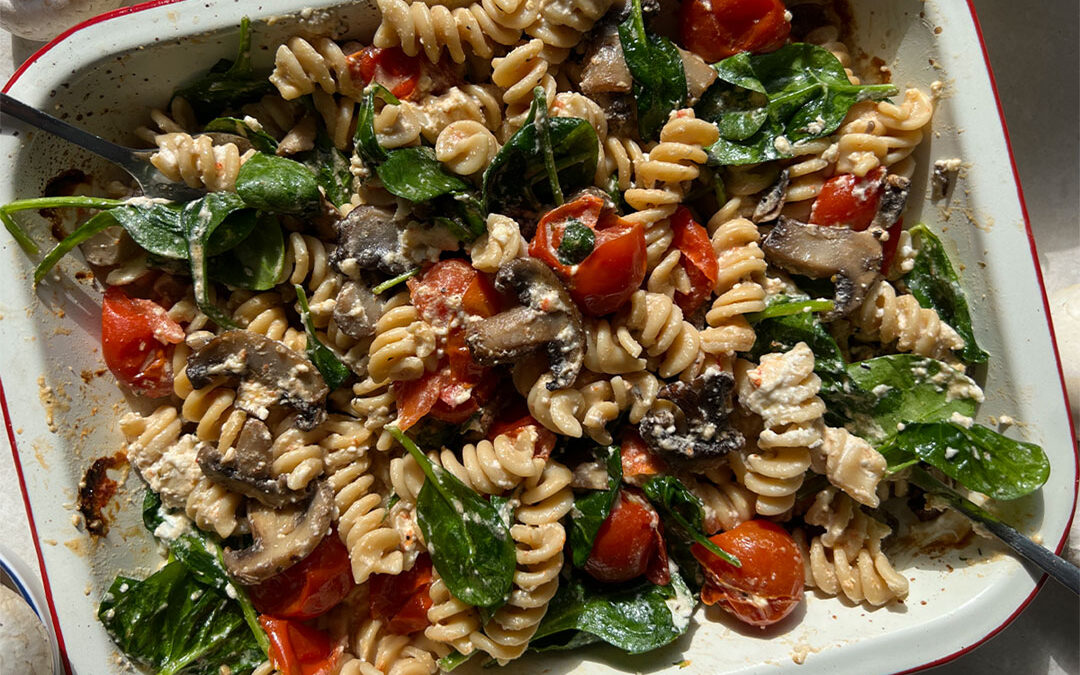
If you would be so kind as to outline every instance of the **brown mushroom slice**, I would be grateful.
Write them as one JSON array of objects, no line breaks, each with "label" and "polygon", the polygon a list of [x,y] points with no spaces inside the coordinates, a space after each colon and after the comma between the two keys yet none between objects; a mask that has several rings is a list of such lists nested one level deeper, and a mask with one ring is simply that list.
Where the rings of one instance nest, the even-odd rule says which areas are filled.
[{"label": "brown mushroom slice", "polygon": [[342,286],[336,297],[333,313],[334,322],[342,332],[353,339],[360,340],[374,335],[376,324],[382,313],[382,304],[374,293],[365,285],[357,281],[348,280]]},{"label": "brown mushroom slice", "polygon": [[790,175],[788,170],[784,169],[770,188],[764,194],[756,206],[751,218],[754,223],[761,223],[776,220],[780,215],[785,203],[787,191],[790,181]]},{"label": "brown mushroom slice", "polygon": [[337,222],[337,245],[330,257],[330,262],[337,270],[353,278],[363,269],[376,269],[388,275],[402,274],[415,266],[402,252],[400,236],[403,223],[397,219],[394,210],[370,205],[361,205],[352,210],[345,218]]},{"label": "brown mushroom slice", "polygon": [[835,308],[823,316],[828,320],[848,315],[860,306],[870,287],[879,279],[882,260],[882,245],[870,230],[858,232],[846,227],[813,225],[782,217],[762,243],[762,248],[769,262],[790,272],[814,278],[830,278],[836,286]]},{"label": "brown mushroom slice", "polygon": [[886,230],[899,220],[906,205],[910,190],[910,180],[904,177],[890,174],[885,178],[877,212],[871,224],[871,230]]},{"label": "brown mushroom slice", "polygon": [[297,411],[296,424],[301,430],[311,430],[325,418],[324,404],[329,391],[321,375],[310,361],[281,343],[254,332],[234,329],[217,336],[188,358],[186,373],[193,387],[197,389],[208,386],[215,378],[223,377],[231,381],[239,381],[236,404],[241,409],[265,421],[268,414],[267,406],[277,404],[285,405]]},{"label": "brown mushroom slice", "polygon": [[330,531],[335,508],[332,488],[323,481],[319,481],[312,497],[306,504],[299,504],[283,508],[268,507],[257,502],[248,502],[247,518],[253,540],[249,547],[239,550],[226,549],[223,557],[226,568],[233,577],[245,584],[256,584],[275,576],[307,557]]},{"label": "brown mushroom slice", "polygon": [[745,441],[743,435],[729,424],[728,416],[734,408],[732,398],[734,379],[732,375],[717,368],[712,368],[688,383],[679,381],[665,385],[658,393],[657,398],[670,401],[672,405],[654,405],[639,422],[639,433],[650,448],[670,460],[683,463],[692,461],[697,464],[718,460],[730,452],[742,448]]},{"label": "brown mushroom slice", "polygon": [[681,58],[686,79],[689,99],[695,100],[699,98],[718,77],[717,71],[696,53],[677,47]]},{"label": "brown mushroom slice", "polygon": [[310,490],[292,490],[287,487],[284,476],[272,477],[271,472],[273,438],[267,426],[258,419],[248,417],[234,446],[223,451],[215,445],[207,443],[199,443],[197,461],[204,475],[212,481],[233,491],[254,499],[270,507],[278,507],[304,500],[311,495]]},{"label": "brown mushroom slice", "polygon": [[591,97],[601,93],[628,93],[632,91],[633,79],[625,60],[616,24],[606,22],[595,30],[590,43],[590,47],[583,60],[579,86],[582,92]]},{"label": "brown mushroom slice", "polygon": [[470,324],[465,340],[474,359],[482,365],[509,364],[543,347],[547,352],[552,378],[547,385],[551,391],[572,386],[584,362],[585,336],[580,312],[559,279],[549,267],[534,258],[519,258],[501,265],[495,281],[496,288],[503,292],[515,292],[524,305]]}]

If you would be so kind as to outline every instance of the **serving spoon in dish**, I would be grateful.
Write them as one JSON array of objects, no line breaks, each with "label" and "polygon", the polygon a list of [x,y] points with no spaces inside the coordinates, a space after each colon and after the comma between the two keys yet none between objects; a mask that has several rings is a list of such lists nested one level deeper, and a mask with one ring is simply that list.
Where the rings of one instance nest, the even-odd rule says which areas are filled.
[{"label": "serving spoon in dish", "polygon": [[192,201],[205,195],[207,190],[190,187],[183,183],[170,182],[149,160],[154,150],[137,150],[113,143],[30,106],[4,93],[0,93],[0,127],[8,128],[5,117],[9,115],[31,126],[64,139],[121,167],[135,180],[144,196],[154,198],[162,198],[177,202]]}]

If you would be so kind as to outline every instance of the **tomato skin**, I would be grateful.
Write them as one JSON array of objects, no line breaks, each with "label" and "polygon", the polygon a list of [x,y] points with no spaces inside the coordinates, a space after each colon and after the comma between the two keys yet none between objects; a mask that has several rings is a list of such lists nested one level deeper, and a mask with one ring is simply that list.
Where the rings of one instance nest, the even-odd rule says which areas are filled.
[{"label": "tomato skin", "polygon": [[407,280],[411,301],[425,320],[435,326],[448,326],[463,311],[468,314],[487,318],[499,312],[504,301],[495,289],[490,277],[476,270],[465,260],[455,258],[440,261],[428,268],[422,274]]},{"label": "tomato skin", "polygon": [[387,622],[387,630],[392,633],[405,635],[421,631],[428,625],[427,612],[432,603],[429,592],[432,581],[432,562],[430,556],[425,553],[418,557],[412,569],[397,575],[375,574],[370,577],[369,607],[372,618]]},{"label": "tomato skin", "polygon": [[621,461],[623,477],[627,478],[644,475],[656,475],[668,471],[668,466],[663,459],[650,451],[647,445],[634,427],[628,427],[621,440]]},{"label": "tomato skin", "polygon": [[608,516],[598,531],[584,569],[597,580],[606,583],[620,583],[645,575],[651,582],[664,586],[671,581],[659,515],[637,488],[622,488]]},{"label": "tomato skin", "polygon": [[247,588],[253,603],[260,613],[283,619],[307,619],[319,616],[336,606],[352,589],[354,584],[348,552],[335,530],[326,536],[308,557],[279,574],[257,585]]},{"label": "tomato skin", "polygon": [[903,229],[903,218],[901,217],[892,225],[886,230],[888,237],[882,243],[882,248],[883,256],[880,271],[882,275],[887,275],[890,269],[898,249],[899,237]]},{"label": "tomato skin", "polygon": [[102,307],[102,351],[106,364],[117,380],[137,393],[154,399],[172,394],[173,375],[171,361],[173,345],[183,341],[185,336],[183,328],[169,317],[164,308],[150,300],[128,297],[124,291],[114,285],[105,292]]},{"label": "tomato skin", "polygon": [[409,99],[415,93],[421,77],[422,63],[420,57],[410,57],[399,47],[382,48],[369,46],[346,57],[350,73],[354,80],[369,84],[373,81],[384,86],[395,96],[400,99]]},{"label": "tomato skin", "polygon": [[680,251],[680,264],[686,272],[691,282],[691,293],[676,293],[676,302],[685,314],[692,314],[712,292],[719,277],[719,268],[717,256],[706,229],[695,221],[687,208],[681,205],[670,219],[673,236],[672,246]]},{"label": "tomato skin", "polygon": [[884,184],[885,168],[879,167],[860,178],[851,174],[841,174],[830,179],[824,184],[820,193],[811,207],[809,223],[827,226],[845,225],[856,231],[865,230],[871,223],[878,209]]},{"label": "tomato skin", "polygon": [[773,51],[784,45],[791,31],[790,21],[786,17],[786,9],[781,0],[683,0],[680,10],[680,33],[684,47],[696,53],[708,62],[715,62],[738,53],[747,51],[757,53]]},{"label": "tomato skin", "polygon": [[696,543],[690,549],[701,565],[706,578],[706,585],[702,588],[701,597],[706,604],[717,604],[740,620],[750,625],[762,627],[778,622],[788,615],[803,598],[804,576],[802,556],[791,535],[779,525],[766,520],[750,520],[729,531],[713,535],[710,540],[724,550],[737,556],[743,567],[736,567]]},{"label": "tomato skin", "polygon": [[284,675],[329,675],[335,672],[343,650],[343,646],[334,646],[326,634],[317,629],[295,620],[280,619],[265,615],[259,615],[259,622],[270,640],[270,659],[274,667]]},{"label": "tomato skin", "polygon": [[[646,245],[643,226],[639,223],[628,223],[606,206],[602,198],[594,194],[587,193],[546,213],[541,219],[529,248],[529,255],[543,261],[565,282],[572,298],[586,315],[599,316],[613,312],[626,303],[644,280],[646,269]],[[558,258],[557,254],[567,223],[574,218],[594,231],[595,239],[593,251],[576,266],[565,265]]]}]

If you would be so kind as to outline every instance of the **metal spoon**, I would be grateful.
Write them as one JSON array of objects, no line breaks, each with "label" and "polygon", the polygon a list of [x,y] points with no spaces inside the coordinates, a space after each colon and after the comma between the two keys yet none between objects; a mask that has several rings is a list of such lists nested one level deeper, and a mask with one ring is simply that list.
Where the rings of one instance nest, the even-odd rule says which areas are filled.
[{"label": "metal spoon", "polygon": [[181,183],[170,182],[148,161],[154,150],[137,150],[115,144],[32,107],[4,93],[0,93],[0,126],[6,128],[10,126],[4,118],[8,115],[38,129],[62,138],[120,166],[137,182],[144,196],[165,198],[177,202],[185,202],[200,198],[206,194],[206,190],[193,188]]}]

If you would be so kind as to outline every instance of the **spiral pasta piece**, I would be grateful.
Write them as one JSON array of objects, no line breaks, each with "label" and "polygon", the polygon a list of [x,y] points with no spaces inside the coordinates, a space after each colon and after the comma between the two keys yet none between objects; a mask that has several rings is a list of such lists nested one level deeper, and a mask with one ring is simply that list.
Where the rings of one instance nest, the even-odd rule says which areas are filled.
[{"label": "spiral pasta piece", "polygon": [[533,100],[533,88],[542,87],[546,92],[549,107],[555,98],[556,86],[555,79],[549,72],[549,63],[543,56],[544,43],[537,38],[513,49],[504,57],[493,59],[492,82],[503,89],[502,99],[507,105],[506,113],[508,124],[515,129],[522,124]]},{"label": "spiral pasta piece", "polygon": [[461,449],[460,458],[452,451],[445,448],[440,454],[440,461],[443,468],[480,494],[501,494],[515,487],[524,480],[539,475],[544,466],[544,460],[533,456],[539,436],[533,427],[528,426],[514,436],[499,435],[492,441],[482,440],[475,444],[467,444]]},{"label": "spiral pasta piece", "polygon": [[406,101],[400,105],[418,120],[423,138],[432,144],[436,143],[441,132],[453,122],[467,120],[481,123],[490,131],[500,130],[503,123],[503,111],[502,96],[497,87],[490,84],[467,84],[453,87],[442,94],[425,96],[416,104]]},{"label": "spiral pasta piece", "polygon": [[316,88],[327,94],[341,93],[356,100],[360,97],[364,85],[358,86],[353,80],[346,55],[337,43],[326,37],[317,38],[310,42],[297,36],[278,47],[275,53],[275,67],[269,78],[284,100],[291,100],[314,92]]},{"label": "spiral pasta piece", "polygon": [[191,384],[186,372],[187,359],[191,351],[187,344],[182,343],[176,346],[173,355],[173,391],[182,401],[180,410],[183,421],[196,423],[195,435],[200,441],[216,443],[229,416],[234,410],[233,405],[236,399],[236,391],[230,387],[224,385],[219,381],[215,381],[200,389],[195,389]]},{"label": "spiral pasta piece", "polygon": [[644,348],[649,356],[658,360],[657,373],[664,378],[676,376],[694,363],[700,354],[702,341],[698,330],[683,318],[682,310],[666,295],[639,290],[632,295],[630,306],[619,315],[619,319],[626,327],[631,337]]},{"label": "spiral pasta piece", "polygon": [[449,645],[462,654],[471,654],[474,650],[474,645],[470,637],[481,629],[481,623],[478,611],[473,607],[454,597],[450,592],[442,578],[433,570],[429,595],[432,601],[427,613],[428,625],[424,631],[425,637],[434,642]]},{"label": "spiral pasta piece", "polygon": [[311,481],[322,475],[324,468],[324,451],[319,442],[326,431],[323,424],[310,431],[303,431],[295,427],[295,416],[290,415],[283,418],[273,429],[274,435],[271,447],[271,474],[276,477],[284,475],[287,487],[293,490],[304,490]]},{"label": "spiral pasta piece", "polygon": [[516,258],[527,255],[528,244],[521,234],[518,223],[511,218],[500,214],[492,213],[486,217],[486,232],[469,245],[468,249],[473,267],[484,272],[493,273],[497,272],[500,266]]},{"label": "spiral pasta piece", "polygon": [[480,172],[490,164],[499,150],[499,144],[494,135],[482,123],[472,120],[460,120],[451,123],[439,133],[435,146],[436,158],[453,172],[462,175],[472,175]]},{"label": "spiral pasta piece", "polygon": [[879,504],[877,489],[887,467],[886,459],[865,440],[851,434],[847,430],[827,427],[824,433],[822,445],[812,450],[813,467],[816,472],[825,474],[833,485],[838,487],[853,499],[875,509]]},{"label": "spiral pasta piece", "polygon": [[193,109],[186,99],[175,95],[170,102],[168,112],[155,108],[150,111],[151,127],[141,126],[136,129],[136,135],[144,141],[152,145],[156,144],[156,139],[159,135],[174,133],[190,133],[198,128],[198,123]]},{"label": "spiral pasta piece", "polygon": [[252,148],[242,154],[234,143],[216,145],[209,136],[192,136],[186,133],[179,132],[157,135],[154,141],[158,149],[151,157],[150,162],[171,181],[182,181],[191,188],[205,188],[211,191],[233,191],[240,166],[256,152]]},{"label": "spiral pasta piece", "polygon": [[422,646],[416,638],[390,632],[384,621],[370,617],[363,618],[356,629],[352,642],[353,654],[345,657],[339,671],[339,675],[434,675],[439,669],[432,652]]},{"label": "spiral pasta piece", "polygon": [[[522,32],[509,26],[519,22],[517,12],[502,11],[494,16],[486,11],[485,4],[492,7],[504,7],[512,3],[502,2],[475,3],[453,9],[440,5],[430,6],[420,1],[409,4],[402,0],[377,0],[382,19],[373,39],[375,46],[382,47],[400,46],[409,56],[415,56],[422,50],[431,63],[438,63],[444,48],[456,64],[466,61],[466,47],[477,56],[490,59],[493,54],[492,41],[504,45],[514,44]],[[496,21],[497,17],[509,25],[502,25]],[[525,0],[519,0],[517,6],[526,5]]]},{"label": "spiral pasta piece", "polygon": [[760,236],[755,225],[745,218],[738,218],[718,223],[719,213],[709,223],[713,247],[718,259],[719,276],[714,287],[718,295],[706,316],[709,327],[702,331],[702,347],[706,352],[730,355],[751,350],[755,341],[755,333],[743,315],[765,309],[765,293],[761,284],[767,267],[759,242]]},{"label": "spiral pasta piece", "polygon": [[824,403],[817,395],[820,388],[820,378],[813,373],[814,361],[813,353],[805,343],[801,342],[788,352],[764,355],[756,368],[744,361],[737,362],[735,371],[740,403],[747,409],[761,416],[764,429],[757,438],[756,449],[747,448],[738,453],[732,453],[732,466],[741,483],[758,495],[756,509],[760,515],[778,516],[786,513],[794,503],[795,495],[811,462],[810,449],[822,444]]},{"label": "spiral pasta piece", "polygon": [[392,446],[394,441],[385,427],[391,424],[395,418],[396,402],[393,390],[389,385],[389,381],[376,382],[370,376],[353,385],[352,396],[348,404],[349,408],[363,423],[366,429],[373,433],[378,433],[376,444],[377,450],[386,451]]},{"label": "spiral pasta piece", "polygon": [[851,317],[852,323],[859,329],[855,337],[869,341],[879,341],[884,344],[895,343],[896,350],[943,360],[951,357],[951,351],[964,348],[964,341],[951,326],[942,321],[934,309],[921,307],[915,297],[909,294],[897,295],[895,289],[888,281],[880,280],[869,292],[861,307]]},{"label": "spiral pasta piece", "polygon": [[707,535],[732,529],[742,523],[754,518],[756,511],[755,507],[756,495],[736,480],[730,467],[709,468],[700,477],[681,472],[678,476],[688,490],[702,501],[704,518],[703,523]]},{"label": "spiral pasta piece", "polygon": [[376,324],[375,335],[369,350],[368,373],[375,382],[391,380],[415,380],[436,366],[436,340],[434,331],[431,326],[421,319],[415,307],[410,303],[407,292],[402,292],[388,302],[382,316]]}]

